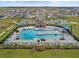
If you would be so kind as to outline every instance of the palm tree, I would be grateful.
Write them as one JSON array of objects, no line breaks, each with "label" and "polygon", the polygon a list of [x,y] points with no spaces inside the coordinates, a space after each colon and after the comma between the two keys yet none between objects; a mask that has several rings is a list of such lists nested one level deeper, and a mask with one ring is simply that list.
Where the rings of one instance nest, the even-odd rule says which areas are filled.
[{"label": "palm tree", "polygon": [[40,40],[37,40],[38,44],[39,47]]},{"label": "palm tree", "polygon": [[20,30],[16,30],[16,33],[20,32],[18,31]]},{"label": "palm tree", "polygon": [[45,43],[46,39],[43,39],[44,44],[45,46]]},{"label": "palm tree", "polygon": [[44,40],[45,39],[41,39],[41,45],[42,43]]},{"label": "palm tree", "polygon": [[41,45],[43,41],[45,43],[46,40],[45,39],[41,39]]},{"label": "palm tree", "polygon": [[42,40],[44,41],[45,44],[46,39]]}]

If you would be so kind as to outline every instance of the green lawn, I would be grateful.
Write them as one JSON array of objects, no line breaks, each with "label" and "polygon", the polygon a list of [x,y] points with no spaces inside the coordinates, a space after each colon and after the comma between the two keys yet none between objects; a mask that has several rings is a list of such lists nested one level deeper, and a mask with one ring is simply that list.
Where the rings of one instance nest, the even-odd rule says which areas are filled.
[{"label": "green lawn", "polygon": [[11,26],[13,25],[13,20],[9,19],[0,19],[0,25],[4,25],[6,27],[1,29],[0,27],[0,33],[1,33]]},{"label": "green lawn", "polygon": [[78,38],[79,38],[79,25],[73,25],[72,23],[72,31],[74,35]]},{"label": "green lawn", "polygon": [[13,21],[15,20],[7,19],[0,19],[0,25],[5,25],[5,28],[0,28],[0,34],[4,32],[5,30],[6,32],[4,35],[0,36],[0,43],[3,39],[4,41],[4,38],[10,34],[16,27],[17,26],[15,26],[8,31],[6,30],[15,24],[14,23]]},{"label": "green lawn", "polygon": [[6,38],[6,36],[8,36],[16,27],[15,25],[14,27],[5,33],[4,35],[0,36],[0,42]]},{"label": "green lawn", "polygon": [[17,49],[18,50],[14,49],[16,50],[6,49],[8,50],[0,50],[0,58],[79,58],[79,50],[47,50],[40,52],[34,52],[31,50],[21,49],[23,50]]}]

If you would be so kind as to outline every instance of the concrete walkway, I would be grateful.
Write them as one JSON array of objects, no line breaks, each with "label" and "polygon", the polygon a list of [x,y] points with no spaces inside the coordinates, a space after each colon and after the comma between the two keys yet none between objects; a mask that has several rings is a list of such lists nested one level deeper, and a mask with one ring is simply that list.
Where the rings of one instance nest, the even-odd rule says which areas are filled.
[{"label": "concrete walkway", "polygon": [[[48,38],[47,38],[45,42],[48,43],[53,43],[51,44],[56,43],[68,43],[66,44],[71,43],[73,44],[78,43],[71,35],[62,28],[56,27],[60,30],[64,30],[66,33],[65,32],[63,36],[65,40],[56,39]],[[10,37],[6,39],[5,44],[9,43],[7,44],[9,44],[13,42],[17,42],[19,45],[19,43],[24,44],[22,43],[32,44],[30,43],[36,44],[38,39],[39,41],[40,39],[39,38],[35,38],[32,40],[25,40],[19,39],[21,40],[16,40],[17,36],[17,33],[15,31]],[[19,32],[20,31],[24,28],[25,28],[25,27],[22,28],[18,28]],[[56,28],[54,26],[50,27],[52,26],[48,27],[49,28]],[[26,27],[26,29],[27,28],[29,27]],[[33,29],[33,26],[32,27]]]}]

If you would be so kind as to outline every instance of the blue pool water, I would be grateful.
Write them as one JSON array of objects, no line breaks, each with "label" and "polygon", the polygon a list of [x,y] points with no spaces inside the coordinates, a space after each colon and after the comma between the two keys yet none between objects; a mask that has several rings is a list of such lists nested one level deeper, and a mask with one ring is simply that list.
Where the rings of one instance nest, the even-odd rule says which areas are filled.
[{"label": "blue pool water", "polygon": [[18,36],[18,38],[22,39],[23,40],[33,40],[35,38],[41,38],[39,39],[44,38],[42,39],[52,38],[53,39],[62,38],[62,35],[60,34],[48,34],[38,35],[36,34],[41,32],[41,33],[45,32],[43,33],[47,32],[50,33],[52,31],[44,30],[36,30],[30,29],[32,30],[28,29],[30,30],[22,30]]}]

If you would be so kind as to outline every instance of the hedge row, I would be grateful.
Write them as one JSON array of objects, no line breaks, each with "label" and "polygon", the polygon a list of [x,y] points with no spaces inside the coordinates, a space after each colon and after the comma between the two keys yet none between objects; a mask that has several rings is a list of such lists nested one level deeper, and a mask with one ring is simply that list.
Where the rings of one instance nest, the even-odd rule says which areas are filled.
[{"label": "hedge row", "polygon": [[39,46],[29,45],[23,45],[11,44],[12,45],[6,44],[7,45],[3,44],[0,46],[0,48],[7,49],[32,49],[39,50],[40,52],[40,50],[53,49],[79,49],[79,45],[68,44],[66,45],[58,45],[60,44],[56,45],[43,45]]}]

